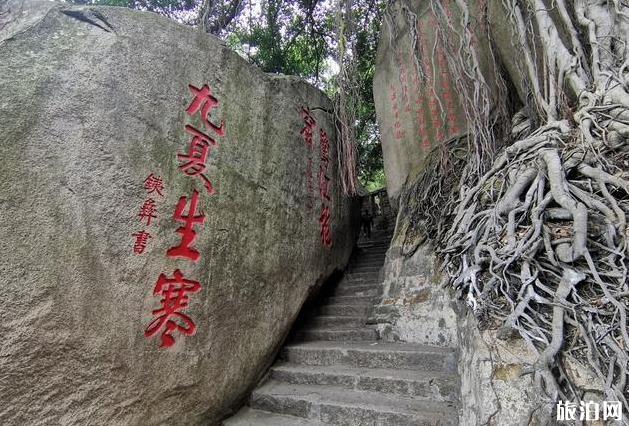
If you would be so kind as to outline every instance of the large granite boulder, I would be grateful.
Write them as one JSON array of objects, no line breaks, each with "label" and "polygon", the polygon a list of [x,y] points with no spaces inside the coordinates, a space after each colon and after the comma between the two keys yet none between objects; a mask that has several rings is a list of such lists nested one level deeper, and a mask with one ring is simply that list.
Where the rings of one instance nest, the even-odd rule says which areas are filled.
[{"label": "large granite boulder", "polygon": [[244,397],[271,361],[307,296],[334,271],[344,267],[354,243],[349,200],[338,191],[335,134],[329,98],[300,79],[261,73],[213,37],[155,15],[120,8],[76,7],[49,2],[10,2],[0,9],[0,281],[0,336],[0,425],[97,425],[214,424]]}]

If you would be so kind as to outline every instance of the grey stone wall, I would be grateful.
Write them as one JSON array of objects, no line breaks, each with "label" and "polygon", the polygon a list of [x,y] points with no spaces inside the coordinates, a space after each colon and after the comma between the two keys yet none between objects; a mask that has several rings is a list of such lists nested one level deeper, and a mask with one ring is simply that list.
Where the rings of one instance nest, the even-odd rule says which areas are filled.
[{"label": "grey stone wall", "polygon": [[[335,129],[329,112],[333,104],[323,93],[297,78],[264,75],[214,38],[156,15],[121,8],[73,7],[53,2],[10,1],[0,20],[0,289],[0,425],[95,425],[214,424],[243,398],[269,364],[307,296],[333,271],[343,268],[354,245],[350,203],[337,188]],[[178,327],[170,334],[176,341],[170,348],[159,348],[165,327],[152,337],[144,335],[167,292],[155,288],[161,274],[172,280],[177,270],[200,286],[188,283],[187,300],[170,300],[176,312],[190,316],[197,333],[188,336]],[[197,238],[189,244],[199,252],[199,261],[167,256],[167,250],[182,243],[184,222],[173,217],[181,197],[186,197],[185,217],[195,191],[199,192],[197,212],[206,222],[191,225]],[[191,153],[193,134],[186,131],[186,125],[205,131],[214,139],[204,173],[217,192],[211,196],[201,176],[184,173],[185,156],[202,157],[202,140]],[[206,84],[218,101],[208,120],[216,126],[225,123],[223,137],[203,121],[201,112],[187,113],[195,97],[188,85],[201,89]],[[330,201],[321,199],[317,176],[321,159],[321,129],[329,136]],[[302,107],[309,107],[316,122],[312,148],[304,141]],[[152,197],[158,209],[150,225],[137,215],[144,202]],[[143,181],[152,174],[163,179],[163,195],[148,193]],[[143,230],[152,234],[143,254],[134,254],[135,234]],[[329,207],[330,248],[321,241],[323,205]],[[173,316],[173,323],[190,331],[190,324],[181,316]],[[310,169],[315,183],[308,185]]]}]

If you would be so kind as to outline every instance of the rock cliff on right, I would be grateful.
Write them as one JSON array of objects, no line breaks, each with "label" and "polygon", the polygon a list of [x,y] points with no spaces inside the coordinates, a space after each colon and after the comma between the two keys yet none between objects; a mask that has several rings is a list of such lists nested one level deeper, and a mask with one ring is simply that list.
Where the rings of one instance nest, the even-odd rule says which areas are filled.
[{"label": "rock cliff on right", "polygon": [[621,422],[619,412],[627,412],[629,345],[627,272],[629,195],[628,115],[627,18],[621,5],[582,1],[565,2],[481,0],[453,1],[392,1],[384,12],[373,90],[381,134],[388,192],[398,211],[397,225],[384,268],[384,295],[372,318],[384,338],[459,348],[461,386],[461,424],[536,424],[577,419]]}]

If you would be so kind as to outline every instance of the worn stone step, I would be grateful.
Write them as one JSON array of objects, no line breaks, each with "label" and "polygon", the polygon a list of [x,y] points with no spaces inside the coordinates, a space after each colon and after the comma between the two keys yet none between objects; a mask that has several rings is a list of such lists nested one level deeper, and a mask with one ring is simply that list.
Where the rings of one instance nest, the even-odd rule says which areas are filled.
[{"label": "worn stone step", "polygon": [[298,417],[273,413],[265,411],[253,409],[249,407],[243,407],[236,415],[226,420],[221,424],[224,426],[323,426],[323,423]]},{"label": "worn stone step", "polygon": [[346,326],[346,327],[353,326],[360,326],[365,324],[366,320],[366,315],[362,316],[337,316],[319,315],[311,318],[307,321],[307,325],[314,328],[324,326],[339,326],[337,327]]},{"label": "worn stone step", "polygon": [[377,246],[369,246],[359,247],[359,251],[355,253],[355,257],[359,258],[367,254],[383,254],[387,252],[390,246],[386,245],[379,245]]},{"label": "worn stone step", "polygon": [[380,283],[379,277],[376,274],[375,276],[368,278],[360,278],[350,277],[348,276],[343,278],[339,284],[339,286],[344,285],[356,285],[375,284]]},{"label": "worn stone step", "polygon": [[363,285],[356,285],[340,286],[334,289],[333,294],[336,296],[345,296],[349,295],[362,296],[376,296],[379,294],[380,290],[379,286],[374,284],[367,284]]},{"label": "worn stone step", "polygon": [[373,271],[351,271],[353,272],[346,273],[344,277],[345,278],[351,280],[371,279],[376,278],[378,277],[378,273]]},{"label": "worn stone step", "polygon": [[401,369],[381,369],[359,368],[343,366],[309,366],[286,363],[279,363],[271,368],[271,378],[281,382],[296,384],[325,385],[340,387],[352,390],[379,392],[427,400],[455,402],[458,388],[456,376],[444,374],[440,372],[429,372]]},{"label": "worn stone step", "polygon": [[348,341],[352,342],[357,341],[374,341],[378,339],[378,334],[376,330],[372,328],[364,327],[313,327],[311,328],[307,327],[299,330],[295,333],[295,340],[304,342],[319,341],[335,341],[339,342]]},{"label": "worn stone step", "polygon": [[252,408],[319,421],[327,424],[360,426],[361,425],[395,425],[399,426],[448,425],[456,425],[457,418],[454,404],[432,402],[413,399],[386,396],[380,393],[351,391],[345,389],[328,386],[296,385],[270,380],[252,393],[250,404]]},{"label": "worn stone step", "polygon": [[330,296],[323,300],[323,306],[346,305],[363,305],[368,304],[372,305],[378,302],[380,298],[377,296]]},{"label": "worn stone step", "polygon": [[354,256],[351,260],[353,262],[361,262],[373,260],[385,260],[387,250],[383,249],[381,250],[376,250],[372,251],[364,250]]},{"label": "worn stone step", "polygon": [[363,260],[383,259],[385,258],[389,249],[388,247],[379,248],[363,249],[358,252],[352,260],[360,260],[365,261]]},{"label": "worn stone step", "polygon": [[382,242],[372,243],[358,244],[357,246],[359,250],[356,254],[358,255],[363,253],[367,251],[377,250],[388,249],[390,245],[388,242],[384,242],[380,241]]},{"label": "worn stone step", "polygon": [[378,272],[384,266],[384,261],[368,261],[370,262],[350,263],[346,273],[351,272],[358,270],[361,270],[373,272]]},{"label": "worn stone step", "polygon": [[382,341],[370,342],[334,342],[316,341],[314,342],[304,342],[285,346],[281,352],[282,359],[295,364],[312,365],[343,365],[355,367],[382,368],[395,368],[452,373],[456,372],[456,358],[455,353],[452,349],[409,343],[387,342]]},{"label": "worn stone step", "polygon": [[361,272],[372,272],[370,273],[378,272],[382,267],[382,265],[366,263],[360,263],[362,264],[351,265],[348,269],[348,271],[352,273]]},{"label": "worn stone step", "polygon": [[323,305],[318,308],[318,312],[323,315],[344,316],[364,316],[368,315],[373,307],[372,303],[363,305],[359,304],[334,304],[332,305]]}]

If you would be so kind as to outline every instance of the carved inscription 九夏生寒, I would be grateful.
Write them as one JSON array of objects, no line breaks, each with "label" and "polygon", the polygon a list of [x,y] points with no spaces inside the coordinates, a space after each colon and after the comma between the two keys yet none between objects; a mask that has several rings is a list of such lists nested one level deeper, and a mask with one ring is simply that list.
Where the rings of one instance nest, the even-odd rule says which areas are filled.
[{"label": "carved inscription \u4e5d\u590f\u751f\u5bd2", "polygon": [[[145,331],[145,337],[150,338],[161,332],[161,341],[160,348],[168,348],[176,343],[174,332],[189,336],[195,335],[197,329],[193,319],[182,311],[188,308],[190,300],[188,294],[200,292],[202,288],[200,282],[185,277],[181,270],[176,269],[171,278],[162,272],[154,286],[153,295],[161,297],[161,308],[152,311],[154,317]],[[223,120],[219,126],[210,121],[211,111],[219,106],[219,102],[207,84],[200,88],[190,85],[188,87],[194,97],[185,112],[191,117],[198,113],[205,128],[201,130],[189,124],[184,125],[184,130],[191,137],[187,153],[178,153],[176,157],[180,163],[179,170],[187,176],[200,178],[209,196],[218,193],[207,176],[207,162],[212,150],[218,147],[216,140],[209,134],[210,132],[220,137],[225,136],[225,124]],[[203,227],[207,216],[198,210],[199,194],[198,190],[193,190],[191,197],[180,196],[173,215],[174,220],[184,224],[175,231],[182,236],[179,244],[168,249],[166,253],[167,257],[197,262],[201,259],[201,253],[193,246],[198,236],[196,227]]]}]

